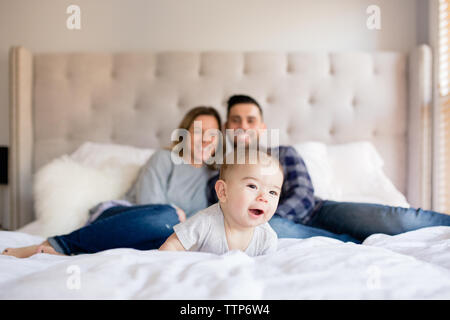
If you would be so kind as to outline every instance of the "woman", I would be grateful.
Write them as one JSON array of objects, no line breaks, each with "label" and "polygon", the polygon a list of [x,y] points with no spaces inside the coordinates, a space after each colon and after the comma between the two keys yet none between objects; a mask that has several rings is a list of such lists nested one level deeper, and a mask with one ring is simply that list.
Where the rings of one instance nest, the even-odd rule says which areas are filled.
[{"label": "woman", "polygon": [[172,147],[183,145],[181,152],[175,153],[168,149],[159,150],[153,154],[141,170],[135,183],[122,200],[103,203],[98,206],[93,219],[85,226],[69,234],[51,237],[39,245],[20,248],[8,248],[4,250],[3,254],[24,258],[37,253],[45,253],[71,255],[83,253],[92,253],[115,248],[131,248],[143,250],[158,249],[173,231],[172,227],[196,212],[208,207],[206,187],[208,179],[216,173],[214,166],[206,165],[207,160],[211,158],[222,144],[218,135],[210,134],[221,130],[221,120],[217,111],[210,107],[196,107],[188,112],[179,125],[179,130],[182,134]]}]

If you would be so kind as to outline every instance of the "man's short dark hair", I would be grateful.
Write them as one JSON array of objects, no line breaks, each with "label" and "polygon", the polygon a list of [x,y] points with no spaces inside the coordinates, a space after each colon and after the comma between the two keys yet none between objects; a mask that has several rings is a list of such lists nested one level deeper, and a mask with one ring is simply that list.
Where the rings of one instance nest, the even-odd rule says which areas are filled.
[{"label": "man's short dark hair", "polygon": [[248,103],[256,105],[260,112],[261,116],[261,118],[263,114],[262,109],[258,102],[253,98],[247,95],[233,95],[228,99],[227,106],[227,117],[229,116],[230,110],[234,105],[239,104]]}]

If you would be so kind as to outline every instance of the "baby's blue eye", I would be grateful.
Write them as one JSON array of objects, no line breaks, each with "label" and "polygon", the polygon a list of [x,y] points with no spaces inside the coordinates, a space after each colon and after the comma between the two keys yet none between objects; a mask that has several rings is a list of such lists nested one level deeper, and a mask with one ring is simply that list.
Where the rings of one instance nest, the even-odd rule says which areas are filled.
[{"label": "baby's blue eye", "polygon": [[270,194],[277,196],[279,194],[275,191],[270,191]]},{"label": "baby's blue eye", "polygon": [[257,188],[256,185],[252,184],[249,184],[246,186],[252,189],[256,189]]}]

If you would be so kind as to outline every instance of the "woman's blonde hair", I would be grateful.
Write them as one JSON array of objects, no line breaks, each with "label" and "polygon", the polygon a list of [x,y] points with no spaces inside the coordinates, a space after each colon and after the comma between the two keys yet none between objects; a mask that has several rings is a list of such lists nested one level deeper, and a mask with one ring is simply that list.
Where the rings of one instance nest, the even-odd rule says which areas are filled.
[{"label": "woman's blonde hair", "polygon": [[[213,116],[217,120],[218,126],[218,130],[221,130],[222,124],[220,116],[216,109],[212,107],[208,106],[198,106],[191,109],[183,118],[178,126],[178,130],[179,129],[189,130],[192,125],[197,117],[203,115],[208,115]],[[173,141],[172,145],[168,149],[172,149],[182,141],[183,137],[180,136],[177,140]],[[209,169],[214,170],[218,169],[215,163],[210,165],[207,165]],[[179,153],[179,157],[183,157],[183,149],[181,149]],[[219,141],[218,147],[221,148],[223,144],[222,141]]]}]

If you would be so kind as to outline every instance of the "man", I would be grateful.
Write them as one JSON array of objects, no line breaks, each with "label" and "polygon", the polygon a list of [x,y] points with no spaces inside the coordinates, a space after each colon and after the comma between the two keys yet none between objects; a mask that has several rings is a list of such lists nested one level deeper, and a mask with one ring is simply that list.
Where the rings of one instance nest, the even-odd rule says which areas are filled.
[{"label": "man", "polygon": [[[314,189],[304,161],[294,148],[289,146],[280,146],[271,152],[278,152],[280,162],[284,169],[284,181],[278,208],[270,222],[271,226],[277,233],[279,237],[304,238],[315,236],[326,236],[342,240],[360,243],[371,234],[378,233],[393,235],[426,227],[443,225],[450,226],[450,216],[436,212],[419,209],[394,207],[376,204],[364,203],[338,202],[318,198],[314,194]],[[242,130],[241,134],[235,135],[233,142],[235,146],[239,142],[252,145],[252,134],[245,134],[246,131],[256,133],[256,138],[261,130],[266,128],[263,118],[262,109],[256,100],[246,95],[234,95],[228,99],[226,129]],[[211,204],[217,201],[214,190],[214,186],[217,176],[210,179],[208,183],[209,191],[208,198]]]}]

